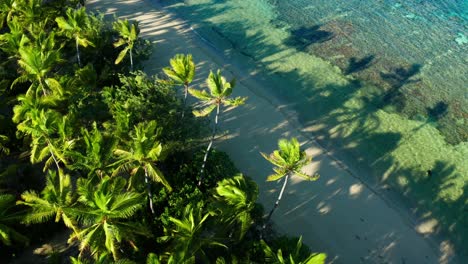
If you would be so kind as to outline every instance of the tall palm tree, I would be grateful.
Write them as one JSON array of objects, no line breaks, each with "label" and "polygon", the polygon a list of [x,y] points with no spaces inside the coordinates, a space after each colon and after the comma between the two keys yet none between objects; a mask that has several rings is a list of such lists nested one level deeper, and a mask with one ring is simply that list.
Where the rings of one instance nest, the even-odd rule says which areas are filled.
[{"label": "tall palm tree", "polygon": [[5,245],[9,246],[12,244],[12,240],[21,242],[25,243],[28,242],[28,238],[14,230],[10,225],[20,220],[21,216],[18,214],[13,212],[12,210],[15,205],[15,196],[8,194],[0,194],[0,241]]},{"label": "tall palm tree", "polygon": [[59,51],[55,50],[47,51],[43,51],[36,47],[28,46],[24,46],[19,49],[20,58],[18,63],[24,73],[24,74],[13,81],[11,87],[15,87],[16,83],[30,81],[31,85],[26,94],[38,96],[39,89],[43,91],[43,96],[47,96],[51,90],[56,95],[63,95],[63,88],[57,80],[47,76],[51,71],[61,60]]},{"label": "tall palm tree", "polygon": [[185,55],[181,54],[176,54],[170,61],[171,68],[167,67],[163,68],[164,73],[175,82],[179,85],[184,85],[184,96],[182,114],[182,118],[184,118],[186,104],[188,91],[190,83],[192,82],[195,74],[195,64],[193,61],[192,55],[190,54]]},{"label": "tall palm tree", "polygon": [[217,216],[218,220],[224,228],[225,230],[229,230],[229,237],[238,229],[234,225],[238,224],[240,226],[237,238],[240,241],[253,223],[251,216],[251,212],[254,208],[258,194],[258,186],[251,180],[245,177],[241,174],[225,179],[219,182],[217,187],[216,187],[214,196],[215,200],[210,207],[211,211]]},{"label": "tall palm tree", "polygon": [[89,248],[92,255],[96,258],[106,253],[111,253],[115,261],[119,258],[118,252],[120,248],[120,243],[127,241],[135,250],[137,248],[134,242],[136,239],[136,235],[149,236],[150,232],[142,225],[130,220],[137,212],[142,207],[144,199],[142,194],[131,191],[125,189],[126,181],[121,177],[114,177],[112,178],[105,176],[97,185],[95,181],[80,178],[77,183],[78,200],[82,206],[76,209],[78,218],[84,227],[77,233],[72,234],[69,241],[77,239],[80,241],[79,249],[82,253]]},{"label": "tall palm tree", "polygon": [[194,115],[198,117],[208,115],[216,109],[215,121],[212,132],[211,138],[204,157],[199,179],[198,186],[201,186],[204,171],[206,164],[207,158],[211,149],[217,129],[220,110],[222,105],[236,107],[245,103],[246,97],[228,98],[231,96],[235,83],[234,79],[229,82],[221,75],[220,69],[216,73],[210,72],[209,76],[206,81],[206,83],[209,89],[210,93],[204,90],[188,89],[189,93],[198,99],[202,102],[202,109],[193,111]]},{"label": "tall palm tree", "polygon": [[270,212],[263,227],[265,228],[275,210],[277,209],[290,176],[296,175],[302,178],[313,182],[319,178],[319,174],[315,174],[311,176],[301,172],[303,167],[311,162],[312,158],[307,156],[305,151],[300,150],[300,145],[296,138],[292,138],[291,140],[284,139],[280,139],[278,143],[279,149],[274,151],[269,155],[261,153],[263,157],[275,166],[274,171],[276,172],[267,177],[267,181],[275,181],[284,178],[284,182],[279,195],[274,206]]},{"label": "tall palm tree", "polygon": [[300,251],[302,246],[302,237],[300,237],[296,245],[294,252],[289,254],[289,258],[284,258],[283,254],[281,249],[279,249],[276,254],[264,240],[260,240],[265,256],[265,263],[280,264],[324,264],[326,260],[327,255],[324,253],[313,253],[301,261]]},{"label": "tall palm tree", "polygon": [[94,48],[94,44],[86,36],[86,32],[89,27],[89,19],[86,13],[86,9],[84,7],[76,10],[71,8],[67,8],[66,14],[67,18],[61,17],[57,17],[55,20],[59,28],[69,37],[75,39],[75,46],[77,55],[77,59],[79,67],[82,66],[81,62],[79,46],[87,47],[92,45]]},{"label": "tall palm tree", "polygon": [[198,205],[194,206],[189,203],[185,208],[181,219],[177,219],[169,216],[169,220],[175,225],[174,228],[169,228],[165,230],[166,235],[159,238],[159,241],[171,241],[170,251],[166,255],[176,263],[186,263],[187,260],[190,263],[195,263],[196,257],[200,258],[200,263],[207,263],[205,249],[208,247],[227,247],[223,244],[216,241],[212,235],[207,232],[204,232],[205,222],[210,215],[209,213],[203,214],[202,208]]},{"label": "tall palm tree", "polygon": [[66,174],[61,170],[57,172],[48,169],[46,177],[46,185],[40,194],[39,194],[34,191],[26,191],[21,195],[22,201],[18,201],[18,204],[22,204],[31,208],[31,210],[26,216],[23,221],[24,223],[29,224],[48,222],[53,217],[57,223],[62,220],[64,224],[75,232],[77,232],[76,223],[73,216],[74,211],[73,206],[76,200],[74,196],[74,193],[70,176]]},{"label": "tall palm tree", "polygon": [[153,164],[161,160],[163,148],[158,139],[161,130],[157,126],[157,122],[153,120],[151,121],[137,124],[134,129],[130,134],[131,138],[131,142],[123,148],[118,148],[113,151],[118,160],[114,165],[118,165],[115,174],[129,169],[132,177],[132,181],[136,180],[135,178],[143,172],[145,183],[147,187],[148,196],[150,208],[152,213],[155,213],[153,206],[150,180],[161,182],[169,191],[173,190],[161,171]]},{"label": "tall palm tree", "polygon": [[135,43],[138,39],[139,32],[138,23],[134,22],[130,23],[127,19],[124,20],[119,20],[115,21],[113,25],[114,29],[119,33],[120,39],[115,42],[113,46],[117,48],[121,46],[126,45],[126,46],[119,54],[115,61],[115,64],[119,64],[123,59],[129,52],[131,71],[134,71],[133,54],[133,50]]}]

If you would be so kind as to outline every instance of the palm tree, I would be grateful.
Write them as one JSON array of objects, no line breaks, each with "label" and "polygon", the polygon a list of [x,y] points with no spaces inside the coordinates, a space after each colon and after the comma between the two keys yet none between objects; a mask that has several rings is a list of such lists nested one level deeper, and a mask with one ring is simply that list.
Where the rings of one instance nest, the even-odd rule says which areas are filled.
[{"label": "palm tree", "polygon": [[82,139],[84,142],[86,148],[83,154],[76,152],[71,153],[76,157],[76,159],[72,167],[84,170],[89,172],[88,175],[89,176],[95,173],[102,179],[105,174],[105,172],[111,162],[112,157],[112,153],[116,146],[117,142],[114,137],[105,135],[97,128],[96,122],[93,123],[93,128],[91,132],[85,128],[81,129]]},{"label": "palm tree", "polygon": [[58,113],[52,110],[48,110],[32,108],[25,115],[25,119],[17,125],[17,130],[31,136],[31,160],[32,164],[40,162],[49,157],[46,161],[44,169],[45,171],[53,161],[54,162],[59,172],[61,169],[59,162],[68,165],[67,160],[66,153],[72,149],[75,141],[72,139],[68,139],[68,121],[66,116],[61,117]]},{"label": "palm tree", "polygon": [[75,46],[77,55],[77,59],[79,67],[81,68],[81,63],[79,46],[87,47],[88,46],[95,46],[91,41],[86,38],[86,32],[89,27],[89,21],[88,17],[86,13],[86,9],[84,7],[76,10],[69,7],[66,12],[67,18],[62,17],[58,17],[54,20],[57,22],[59,28],[69,37],[75,39]]},{"label": "palm tree", "polygon": [[3,28],[5,22],[7,22],[11,21],[14,11],[14,4],[16,0],[2,0],[0,3],[0,28]]},{"label": "palm tree", "polygon": [[251,180],[245,177],[241,174],[240,174],[230,178],[225,179],[219,182],[215,190],[216,191],[214,195],[215,201],[210,206],[212,212],[217,215],[218,221],[220,221],[225,230],[229,230],[230,234],[230,238],[236,229],[233,225],[238,223],[240,226],[240,231],[237,238],[240,241],[253,223],[251,216],[251,212],[254,208],[258,194],[258,186]]},{"label": "palm tree", "polygon": [[163,149],[162,144],[157,140],[161,130],[157,126],[157,122],[153,120],[151,121],[137,124],[134,129],[130,134],[132,140],[126,149],[118,148],[114,150],[114,154],[118,157],[118,161],[114,164],[118,166],[114,174],[130,169],[130,175],[134,178],[139,175],[143,170],[145,182],[147,189],[150,208],[152,213],[155,213],[153,206],[150,180],[161,182],[169,191],[173,191],[169,183],[165,178],[163,174],[153,163],[160,161],[162,157],[162,153]]},{"label": "palm tree", "polygon": [[313,253],[303,260],[299,260],[301,257],[300,252],[302,245],[302,237],[300,237],[296,245],[295,251],[289,255],[289,259],[284,257],[281,248],[276,253],[270,248],[266,242],[262,240],[260,241],[265,255],[265,263],[280,264],[324,264],[326,260],[327,255],[324,253]]},{"label": "palm tree", "polygon": [[164,73],[175,82],[180,85],[184,85],[184,97],[182,113],[182,118],[184,118],[186,104],[188,91],[190,83],[192,82],[195,74],[195,64],[193,61],[191,54],[186,55],[180,54],[176,54],[174,58],[170,59],[171,68],[167,67],[163,69]]},{"label": "palm tree", "polygon": [[229,82],[221,75],[220,69],[216,73],[210,72],[209,76],[206,82],[210,92],[210,94],[204,90],[200,91],[191,88],[188,90],[190,94],[202,101],[202,109],[193,111],[194,115],[198,117],[201,116],[207,116],[216,108],[215,123],[213,128],[210,142],[208,146],[204,157],[199,179],[198,186],[201,186],[204,171],[208,155],[212,146],[218,125],[218,119],[221,105],[235,107],[244,104],[246,99],[245,97],[239,97],[232,99],[228,98],[231,96],[235,83],[234,79]]},{"label": "palm tree", "polygon": [[299,143],[295,137],[290,140],[284,139],[280,139],[278,143],[279,150],[276,150],[269,155],[262,153],[260,154],[276,167],[273,169],[275,173],[267,177],[267,181],[275,181],[284,178],[284,182],[276,202],[269,214],[263,227],[264,230],[269,221],[273,213],[278,206],[290,176],[296,175],[307,180],[314,181],[319,178],[319,174],[315,174],[312,176],[305,174],[300,171],[304,166],[311,162],[312,158],[307,156],[305,151],[301,151]]},{"label": "palm tree", "polygon": [[75,232],[77,232],[76,223],[73,216],[75,199],[70,176],[66,174],[61,170],[58,170],[58,173],[48,169],[46,177],[46,186],[39,195],[34,191],[26,191],[21,195],[22,201],[18,201],[18,204],[26,205],[32,209],[26,216],[23,221],[24,223],[28,224],[43,223],[48,221],[52,218],[54,218],[56,223],[62,220],[64,224]]},{"label": "palm tree", "polygon": [[12,212],[12,209],[15,205],[15,196],[8,194],[0,194],[0,241],[5,245],[10,246],[13,240],[21,242],[26,243],[28,242],[28,238],[23,235],[19,233],[9,226],[9,225],[18,221],[21,217],[19,214]]},{"label": "palm tree", "polygon": [[43,6],[42,0],[15,0],[13,4],[12,4],[14,16],[18,17],[23,25],[26,26],[43,20],[45,18],[42,16],[46,16],[49,14],[44,10],[46,10]]},{"label": "palm tree", "polygon": [[[18,62],[19,65],[24,72],[24,74],[13,81],[11,87],[13,87],[19,82],[31,81],[31,85],[26,94],[38,96],[38,88],[41,88],[44,96],[47,96],[50,90],[54,92],[54,94],[61,95],[63,94],[63,88],[57,80],[53,78],[47,77],[48,74],[57,63],[61,62],[60,54],[57,50],[43,51],[38,48],[28,46],[24,46],[19,49],[20,58]],[[33,89],[37,87],[37,91]]]},{"label": "palm tree", "polygon": [[7,32],[0,34],[0,49],[7,53],[11,56],[13,56],[19,53],[18,50],[23,47],[30,42],[30,41],[26,34],[24,34],[24,30],[23,26],[16,17],[11,18],[13,19],[7,21],[8,29],[9,27],[9,32]]},{"label": "palm tree", "polygon": [[124,20],[118,20],[114,22],[113,26],[120,36],[120,39],[115,42],[113,46],[117,48],[121,46],[126,45],[126,46],[119,54],[115,61],[115,64],[119,64],[123,59],[129,52],[131,71],[135,70],[134,69],[133,56],[133,50],[135,43],[138,39],[139,32],[138,23],[134,22],[130,23],[127,19]]},{"label": "palm tree", "polygon": [[77,189],[79,196],[78,200],[82,206],[76,209],[78,217],[84,228],[70,237],[69,242],[77,238],[80,242],[79,248],[81,252],[80,256],[88,247],[91,251],[91,255],[98,259],[102,254],[111,253],[115,261],[119,258],[118,253],[121,241],[126,241],[136,250],[137,248],[134,242],[136,235],[149,236],[150,232],[141,224],[130,221],[129,219],[134,216],[143,204],[143,195],[129,190],[125,190],[126,181],[121,177],[115,177],[111,178],[106,175],[98,184],[94,181],[82,178],[77,181]]},{"label": "palm tree", "polygon": [[165,230],[166,235],[157,239],[162,242],[171,240],[171,244],[170,251],[166,254],[170,260],[172,258],[173,263],[185,263],[189,260],[189,263],[195,263],[196,257],[200,258],[202,263],[208,263],[204,249],[207,247],[212,247],[214,246],[227,248],[222,243],[216,242],[214,238],[206,232],[204,232],[204,224],[210,215],[209,213],[203,214],[201,206],[197,205],[195,206],[188,204],[185,208],[181,219],[177,219],[169,216],[169,220],[176,226],[174,228],[170,228]]}]

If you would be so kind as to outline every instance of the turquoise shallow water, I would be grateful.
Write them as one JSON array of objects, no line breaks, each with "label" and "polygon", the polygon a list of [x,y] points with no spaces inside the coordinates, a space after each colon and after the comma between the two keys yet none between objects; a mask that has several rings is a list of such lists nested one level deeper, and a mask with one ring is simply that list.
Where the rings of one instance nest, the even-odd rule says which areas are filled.
[{"label": "turquoise shallow water", "polygon": [[435,218],[439,224],[437,232],[448,233],[452,241],[466,254],[461,245],[468,242],[468,123],[468,0],[408,1],[384,0],[367,1],[351,0],[344,1],[332,0],[161,0],[168,8],[189,21],[200,35],[233,61],[241,64],[248,72],[256,72],[267,88],[295,109],[303,126],[326,147],[331,150],[374,183],[386,183],[398,190],[412,211],[421,220]]}]

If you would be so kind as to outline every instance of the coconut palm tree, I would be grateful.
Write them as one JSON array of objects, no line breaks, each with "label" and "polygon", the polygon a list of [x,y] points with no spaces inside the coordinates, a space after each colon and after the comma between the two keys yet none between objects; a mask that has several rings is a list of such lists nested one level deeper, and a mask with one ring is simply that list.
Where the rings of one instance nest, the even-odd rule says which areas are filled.
[{"label": "coconut palm tree", "polygon": [[45,17],[49,15],[43,5],[43,0],[15,0],[13,4],[12,3],[13,10],[12,14],[17,17],[18,17],[22,24],[25,26],[42,21]]},{"label": "coconut palm tree", "polygon": [[86,13],[85,7],[77,9],[67,8],[66,14],[67,18],[61,17],[57,17],[55,20],[58,26],[62,31],[67,36],[75,40],[75,46],[77,55],[77,59],[80,69],[82,66],[81,62],[79,46],[87,47],[90,46],[94,47],[94,45],[86,36],[86,32],[90,25],[88,16]]},{"label": "coconut palm tree", "polygon": [[109,168],[108,167],[111,163],[113,150],[115,149],[117,142],[114,137],[105,135],[97,128],[96,121],[93,124],[93,128],[90,132],[87,128],[82,128],[81,132],[83,141],[85,146],[84,152],[83,154],[77,151],[70,153],[74,158],[74,164],[71,166],[75,169],[79,169],[84,171],[88,171],[88,176],[91,176],[96,173],[101,178],[103,178]]},{"label": "coconut palm tree", "polygon": [[5,52],[11,56],[17,56],[19,49],[24,46],[30,42],[30,40],[24,32],[23,26],[18,20],[18,18],[14,17],[12,19],[7,21],[8,29],[9,27],[9,32],[7,32],[0,34],[0,48]]},{"label": "coconut palm tree", "polygon": [[117,48],[126,45],[126,47],[120,52],[115,61],[115,64],[119,64],[123,59],[128,52],[130,59],[130,67],[131,71],[134,71],[133,54],[133,50],[135,43],[138,39],[139,32],[138,23],[134,22],[130,23],[127,19],[123,20],[119,20],[115,21],[113,25],[114,29],[119,33],[120,39],[115,42],[113,46]]},{"label": "coconut palm tree", "polygon": [[199,179],[198,186],[201,186],[204,171],[206,164],[207,158],[211,149],[217,129],[220,110],[222,105],[227,106],[236,107],[245,103],[246,98],[244,97],[230,98],[235,84],[234,80],[227,82],[225,78],[221,74],[220,69],[216,73],[210,72],[209,76],[206,82],[209,89],[210,93],[204,90],[201,91],[189,88],[189,93],[201,101],[202,109],[193,111],[194,115],[198,117],[209,115],[216,108],[215,122],[214,124],[210,141],[205,153]]},{"label": "coconut palm tree", "polygon": [[[219,182],[217,188],[216,186],[214,196],[215,200],[210,206],[211,211],[217,216],[218,220],[226,231],[227,229],[229,233],[230,238],[235,230],[239,230],[238,234],[236,238],[240,241],[253,223],[251,216],[251,212],[254,208],[258,194],[258,186],[251,180],[245,177],[241,174],[225,179]],[[240,228],[236,228],[235,224],[240,226]]]},{"label": "coconut palm tree", "polygon": [[77,184],[78,200],[82,207],[76,208],[78,218],[83,227],[79,232],[71,235],[69,242],[76,239],[80,241],[79,248],[81,252],[80,255],[89,248],[91,255],[98,259],[102,254],[111,253],[115,261],[119,258],[119,254],[120,244],[126,240],[136,251],[137,247],[135,244],[136,235],[149,236],[149,230],[142,225],[130,220],[137,212],[142,207],[144,199],[142,194],[125,189],[126,181],[121,177],[115,177],[111,178],[107,176],[98,182],[82,178],[78,180]]},{"label": "coconut palm tree", "polygon": [[172,259],[173,263],[195,263],[197,257],[201,263],[209,263],[206,257],[205,249],[208,247],[222,247],[226,248],[226,246],[221,243],[216,241],[212,234],[208,234],[208,232],[204,232],[205,223],[210,215],[209,213],[203,214],[201,206],[188,204],[184,210],[182,217],[178,219],[169,216],[169,220],[175,225],[174,228],[167,228],[165,231],[166,235],[157,239],[162,242],[171,241],[169,252],[166,254],[168,259]]},{"label": "coconut palm tree", "polygon": [[184,118],[186,104],[188,91],[190,83],[192,82],[195,74],[195,64],[193,61],[192,55],[190,54],[185,55],[181,54],[176,54],[170,61],[171,68],[167,67],[163,68],[164,73],[176,83],[176,84],[184,86],[184,96],[182,114],[182,118]]},{"label": "coconut palm tree", "polygon": [[21,195],[22,201],[18,201],[18,203],[32,208],[22,221],[27,224],[43,223],[48,221],[53,218],[58,222],[62,220],[64,224],[75,232],[77,232],[76,222],[73,216],[75,199],[71,180],[70,176],[61,170],[56,171],[48,170],[46,176],[46,185],[40,194],[39,194],[34,191],[26,191]]},{"label": "coconut palm tree", "polygon": [[14,230],[10,225],[16,222],[21,219],[21,215],[14,213],[12,209],[14,208],[15,204],[15,196],[8,194],[0,194],[0,240],[3,244],[8,246],[12,245],[12,240],[24,243],[28,243],[28,238]]},{"label": "coconut palm tree", "polygon": [[13,16],[14,10],[14,4],[16,0],[2,0],[0,3],[0,28],[3,28],[4,24],[5,23],[11,21]]},{"label": "coconut palm tree", "polygon": [[323,253],[313,253],[301,261],[300,251],[302,246],[302,237],[300,237],[296,245],[294,252],[289,254],[289,258],[284,258],[281,248],[276,253],[270,248],[266,242],[262,240],[260,241],[265,255],[265,263],[280,264],[325,264],[327,254]]},{"label": "coconut palm tree", "polygon": [[280,139],[278,143],[279,149],[274,151],[269,155],[261,153],[263,157],[275,166],[274,171],[276,172],[267,177],[267,181],[275,181],[284,178],[284,182],[279,195],[274,206],[270,212],[263,227],[265,228],[275,210],[277,209],[290,176],[296,175],[304,179],[311,181],[316,181],[319,177],[317,173],[311,176],[301,172],[303,167],[311,162],[312,158],[307,156],[305,152],[300,149],[300,145],[296,138],[292,138],[291,140],[284,139]]},{"label": "coconut palm tree", "polygon": [[55,50],[47,51],[43,51],[36,47],[28,46],[23,46],[18,50],[20,57],[18,63],[23,72],[23,75],[14,80],[11,87],[15,87],[16,83],[30,81],[31,85],[26,94],[38,96],[39,89],[43,91],[43,96],[49,95],[50,91],[57,95],[61,96],[63,93],[63,88],[57,80],[47,76],[51,71],[61,60],[59,51]]},{"label": "coconut palm tree", "polygon": [[130,174],[132,177],[130,184],[137,179],[134,179],[143,173],[146,186],[147,186],[148,198],[151,211],[154,215],[155,212],[153,206],[150,180],[161,182],[169,191],[173,190],[161,171],[154,164],[162,159],[162,153],[163,149],[162,144],[157,140],[161,130],[157,126],[157,122],[153,120],[151,121],[137,124],[134,129],[130,134],[131,140],[128,145],[123,148],[115,148],[114,153],[118,160],[113,164],[118,166],[117,167],[114,174],[124,171],[130,170]]},{"label": "coconut palm tree", "polygon": [[69,134],[68,127],[68,120],[66,116],[62,116],[53,110],[48,110],[32,108],[25,115],[25,119],[17,125],[17,130],[31,136],[31,160],[32,164],[40,162],[47,158],[44,168],[44,171],[54,162],[59,172],[61,169],[60,162],[67,165],[67,158],[66,153],[70,151],[74,146],[75,140],[67,138]]}]

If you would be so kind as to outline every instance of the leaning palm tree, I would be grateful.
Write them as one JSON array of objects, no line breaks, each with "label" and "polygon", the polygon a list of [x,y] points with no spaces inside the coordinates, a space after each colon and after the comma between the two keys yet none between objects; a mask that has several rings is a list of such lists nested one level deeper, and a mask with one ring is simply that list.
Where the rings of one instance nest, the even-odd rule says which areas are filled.
[{"label": "leaning palm tree", "polygon": [[43,223],[48,221],[53,218],[58,222],[62,220],[64,224],[75,232],[77,232],[76,223],[73,216],[74,211],[73,206],[76,200],[74,196],[70,175],[65,174],[61,169],[57,172],[50,170],[48,170],[46,177],[47,181],[45,187],[40,194],[39,194],[34,191],[26,191],[21,195],[22,201],[18,201],[18,203],[32,208],[22,221],[27,224]]},{"label": "leaning palm tree", "polygon": [[284,182],[279,195],[263,226],[265,228],[275,210],[277,209],[290,176],[296,175],[302,178],[313,182],[319,178],[319,174],[315,174],[311,176],[301,172],[301,169],[306,165],[311,162],[312,158],[307,156],[305,151],[300,150],[300,145],[296,138],[292,138],[291,140],[284,139],[280,139],[278,143],[279,150],[276,150],[269,155],[262,153],[260,154],[276,167],[272,170],[276,172],[267,177],[267,181],[275,181],[284,178]]},{"label": "leaning palm tree", "polygon": [[119,54],[116,60],[115,59],[115,64],[119,64],[123,59],[129,52],[130,64],[130,68],[132,72],[134,70],[133,55],[133,50],[135,43],[138,39],[139,32],[138,23],[134,22],[130,23],[127,19],[123,20],[118,20],[114,22],[113,26],[120,36],[120,38],[114,43],[114,47],[118,48],[119,46],[127,45]]},{"label": "leaning palm tree", "polygon": [[188,90],[190,94],[202,101],[202,109],[193,111],[194,115],[198,117],[209,115],[216,108],[215,122],[214,124],[210,141],[205,153],[199,179],[198,186],[201,186],[204,171],[207,159],[212,146],[217,129],[221,105],[235,107],[245,103],[246,97],[228,98],[231,96],[235,83],[234,79],[229,82],[221,75],[220,69],[216,73],[210,72],[209,76],[206,82],[209,89],[210,93],[204,90],[200,91],[201,90],[190,89]]},{"label": "leaning palm tree", "polygon": [[180,54],[176,54],[174,58],[170,59],[171,68],[167,67],[163,69],[164,73],[176,83],[176,84],[184,86],[184,96],[182,112],[182,118],[184,118],[188,91],[190,83],[192,82],[195,74],[195,64],[193,61],[191,54],[186,55]]},{"label": "leaning palm tree", "polygon": [[21,215],[13,211],[15,204],[15,196],[8,194],[0,194],[0,242],[8,246],[12,245],[12,240],[25,243],[28,241],[28,238],[14,230],[10,225],[16,222],[21,219]]},{"label": "leaning palm tree", "polygon": [[80,241],[79,248],[82,254],[85,250],[90,249],[91,255],[97,258],[103,254],[110,253],[116,261],[119,257],[119,253],[122,241],[127,241],[129,245],[136,250],[136,235],[147,236],[150,234],[149,230],[142,225],[130,220],[142,206],[144,199],[142,194],[127,190],[125,190],[126,181],[121,177],[115,177],[111,178],[106,176],[97,184],[92,180],[82,178],[78,180],[77,184],[78,200],[82,206],[77,208],[78,214],[78,218],[84,227],[77,233],[72,234],[68,242],[70,242],[76,239]]},{"label": "leaning palm tree", "polygon": [[95,45],[86,37],[86,32],[89,27],[89,19],[86,13],[86,9],[84,7],[76,10],[69,7],[66,12],[67,18],[62,17],[58,17],[54,20],[57,22],[59,28],[63,31],[65,35],[71,38],[74,38],[78,64],[81,68],[81,62],[79,46],[87,47]]},{"label": "leaning palm tree", "polygon": [[143,173],[146,186],[147,186],[148,198],[151,211],[154,215],[155,212],[153,206],[150,180],[160,182],[170,191],[172,190],[171,186],[164,176],[162,172],[153,164],[161,160],[163,148],[158,139],[161,130],[157,126],[157,122],[153,120],[149,122],[139,123],[130,134],[132,140],[128,145],[123,148],[115,148],[114,153],[118,160],[113,164],[118,166],[117,167],[114,174],[117,174],[123,171],[130,170],[130,174],[133,179],[128,183],[131,185],[135,178]]}]

